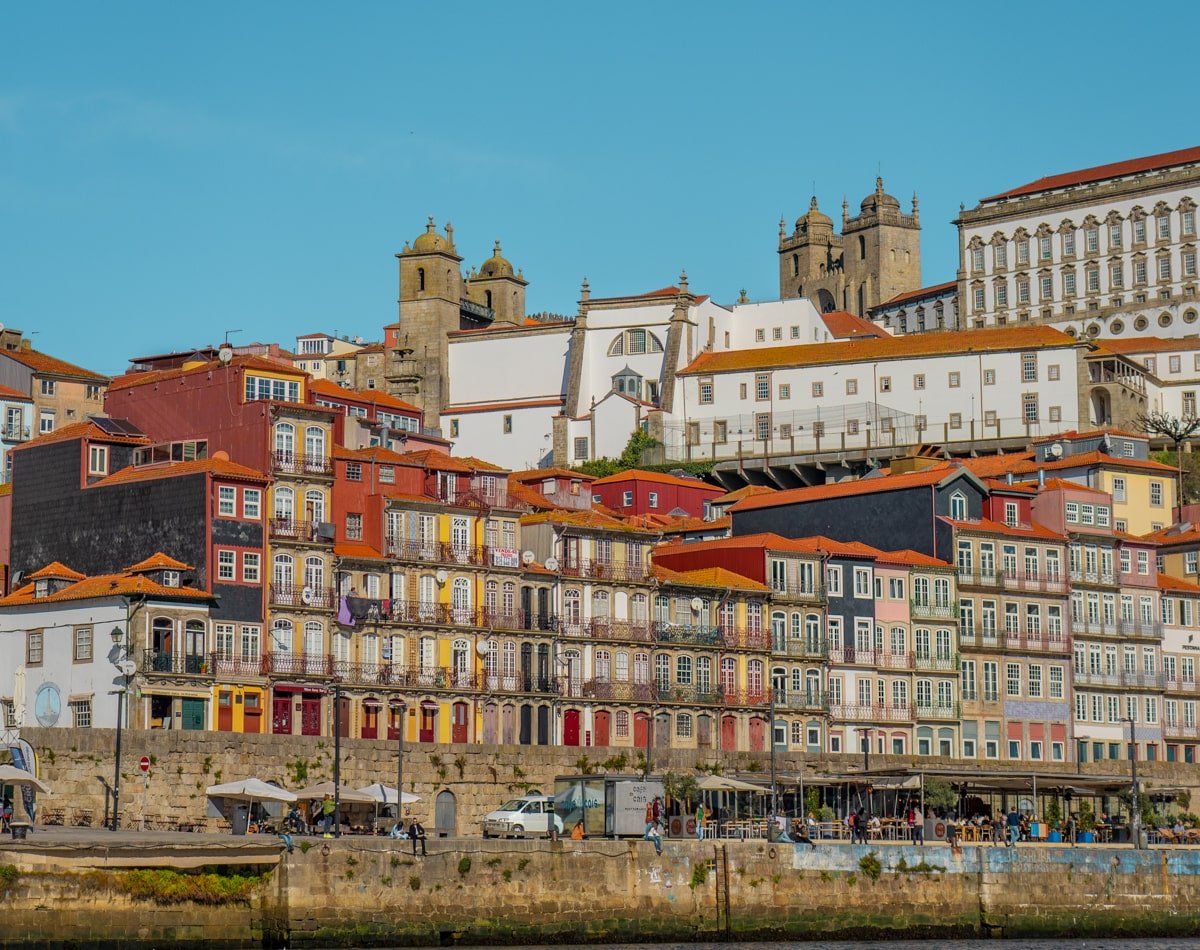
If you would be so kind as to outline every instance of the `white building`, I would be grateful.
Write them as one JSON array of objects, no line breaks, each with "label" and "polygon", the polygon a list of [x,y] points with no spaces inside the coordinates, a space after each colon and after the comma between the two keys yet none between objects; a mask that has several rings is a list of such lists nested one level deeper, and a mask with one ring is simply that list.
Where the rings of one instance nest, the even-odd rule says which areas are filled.
[{"label": "white building", "polygon": [[[6,730],[37,726],[71,728],[116,728],[118,690],[130,687],[125,724],[140,728],[211,728],[210,688],[202,675],[207,667],[210,594],[180,584],[186,566],[159,554],[119,574],[87,577],[57,562],[29,575],[22,586],[0,601],[0,705]],[[155,707],[167,711],[153,722],[150,714]]]},{"label": "white building", "polygon": [[963,211],[958,218],[960,259],[957,281],[965,328],[975,328],[1025,322],[1073,323],[1088,335],[1114,336],[1148,331],[1173,335],[1197,331],[1197,241],[1196,200],[1200,195],[1200,146],[1046,177],[982,199],[975,208]]},{"label": "white building", "polygon": [[28,396],[12,388],[0,385],[0,419],[2,423],[0,430],[0,449],[3,453],[3,464],[0,468],[0,481],[7,483],[11,478],[11,464],[10,449],[30,439],[33,414],[33,400]]},{"label": "white building", "polygon": [[956,330],[961,328],[958,301],[958,286],[956,281],[950,281],[901,294],[872,309],[870,313],[871,320],[894,335],[945,330]]},{"label": "white building", "polygon": [[1079,342],[1051,327],[991,329],[970,335],[933,334],[723,352],[705,352],[680,372],[683,427],[667,429],[667,455],[671,458],[719,458],[758,453],[783,454],[908,444],[1047,434],[1079,426]]},{"label": "white building", "polygon": [[353,365],[355,352],[363,348],[364,343],[361,337],[338,337],[324,333],[312,333],[296,337],[296,346],[293,356],[293,362],[296,367],[310,374],[315,379],[333,379],[337,382],[345,382],[352,372],[347,366],[343,366],[343,373],[340,378],[336,368],[339,363]]}]

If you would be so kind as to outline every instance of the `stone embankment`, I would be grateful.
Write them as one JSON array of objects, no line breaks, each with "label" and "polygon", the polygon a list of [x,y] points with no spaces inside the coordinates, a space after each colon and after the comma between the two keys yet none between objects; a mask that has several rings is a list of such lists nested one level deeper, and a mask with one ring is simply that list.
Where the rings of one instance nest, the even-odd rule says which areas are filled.
[{"label": "stone embankment", "polygon": [[[372,838],[304,839],[291,855],[263,849],[264,839],[250,840],[243,855],[235,841],[200,835],[159,836],[105,847],[93,837],[71,844],[66,830],[0,848],[1,947],[34,947],[68,944],[96,946],[429,946],[463,944],[831,937],[1200,935],[1200,850],[1042,847],[999,848],[890,845],[797,847],[759,842],[665,842],[661,857],[643,841],[516,842],[451,839],[430,841],[428,857],[413,857],[407,842]],[[206,868],[180,869],[202,860],[214,862]],[[65,863],[62,849],[74,847],[75,859]]]}]

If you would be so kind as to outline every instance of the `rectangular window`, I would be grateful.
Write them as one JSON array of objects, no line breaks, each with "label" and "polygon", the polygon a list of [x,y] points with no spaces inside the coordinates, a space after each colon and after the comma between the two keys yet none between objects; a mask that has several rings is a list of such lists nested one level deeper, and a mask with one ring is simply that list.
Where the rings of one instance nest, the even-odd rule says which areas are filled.
[{"label": "rectangular window", "polygon": [[1146,261],[1142,259],[1134,260],[1134,279],[1135,285],[1144,285],[1147,281],[1147,266]]},{"label": "rectangular window", "polygon": [[589,441],[587,437],[576,437],[573,442],[574,448],[574,457],[578,460],[586,460],[588,457],[588,445]]},{"label": "rectangular window", "polygon": [[260,517],[261,511],[261,491],[257,489],[243,489],[243,517],[248,520],[256,520]]},{"label": "rectangular window", "polygon": [[1158,268],[1158,276],[1159,280],[1169,280],[1171,276],[1171,265],[1170,258],[1166,256],[1161,256],[1157,258]]},{"label": "rectangular window", "polygon": [[985,292],[983,287],[975,287],[973,290],[973,308],[975,312],[982,312],[985,308]]},{"label": "rectangular window", "polygon": [[948,384],[949,388],[960,388],[961,375],[958,371],[948,373]]},{"label": "rectangular window", "polygon": [[819,381],[814,381],[811,385],[811,393],[812,397],[817,398],[823,397],[823,382]]},{"label": "rectangular window", "polygon": [[712,379],[701,379],[699,382],[699,403],[706,405],[712,404],[714,400],[714,387]]},{"label": "rectangular window", "polygon": [[1015,663],[1008,663],[1006,666],[1006,696],[1011,697],[1019,697],[1021,694],[1021,668],[1019,664]]},{"label": "rectangular window", "polygon": [[218,579],[223,580],[234,581],[236,574],[236,552],[229,550],[220,550],[218,553]]},{"label": "rectangular window", "polygon": [[347,513],[346,518],[346,536],[348,540],[362,540],[363,517],[361,513]]},{"label": "rectangular window", "polygon": [[1008,287],[1006,281],[997,281],[994,288],[996,306],[1000,309],[1008,306]]},{"label": "rectangular window", "polygon": [[1022,382],[1036,382],[1038,377],[1037,370],[1037,361],[1036,354],[1029,353],[1025,353],[1021,355],[1022,375]]},{"label": "rectangular window", "polygon": [[871,574],[870,570],[866,568],[856,567],[854,571],[855,597],[862,598],[869,598],[872,596],[871,587]]},{"label": "rectangular window", "polygon": [[996,374],[994,369],[985,369],[983,372],[983,385],[994,385],[996,380]]},{"label": "rectangular window", "polygon": [[513,430],[513,417],[509,413],[502,416],[502,434],[511,434]]},{"label": "rectangular window", "polygon": [[770,398],[770,378],[769,374],[755,374],[755,401],[768,401]]},{"label": "rectangular window", "polygon": [[654,509],[658,508],[659,504],[659,492],[648,492],[648,507]]},{"label": "rectangular window", "polygon": [[1113,263],[1110,268],[1110,282],[1113,289],[1118,289],[1123,287],[1123,266],[1119,263]]},{"label": "rectangular window", "polygon": [[1099,250],[1099,229],[1095,227],[1091,227],[1085,230],[1086,249],[1088,253],[1097,253]]},{"label": "rectangular window", "polygon": [[1046,302],[1052,300],[1053,296],[1053,280],[1051,276],[1046,275],[1041,277],[1039,282],[1040,288],[1040,297],[1041,301]]},{"label": "rectangular window", "polygon": [[1023,418],[1026,423],[1033,424],[1037,423],[1039,418],[1038,409],[1038,397],[1036,393],[1026,393],[1022,395]]},{"label": "rectangular window", "polygon": [[72,717],[72,721],[75,728],[90,728],[92,725],[92,703],[90,699],[70,700],[69,705]]},{"label": "rectangular window", "polygon": [[1094,294],[1100,291],[1099,269],[1095,267],[1090,267],[1085,271],[1086,283],[1086,289],[1089,294]]},{"label": "rectangular window", "polygon": [[747,383],[739,383],[739,398],[743,400],[747,399]]},{"label": "rectangular window", "polygon": [[847,395],[856,395],[858,391],[857,379],[847,379],[845,383],[845,391]]},{"label": "rectangular window", "polygon": [[1016,283],[1017,289],[1018,304],[1029,304],[1031,301],[1030,281],[1026,278],[1018,278]]},{"label": "rectangular window", "polygon": [[234,517],[236,514],[236,488],[229,486],[220,486],[218,489],[218,515],[222,517]]},{"label": "rectangular window", "polygon": [[1133,239],[1135,244],[1142,244],[1146,243],[1146,223],[1144,218],[1137,218],[1133,220]]},{"label": "rectangular window", "polygon": [[1181,255],[1183,274],[1188,277],[1195,277],[1197,274],[1197,256],[1195,251],[1186,251]]},{"label": "rectangular window", "polygon": [[73,636],[73,662],[90,662],[93,657],[93,628],[89,626],[74,627]]},{"label": "rectangular window", "polygon": [[1029,241],[1026,237],[1016,241],[1018,264],[1028,264],[1030,257],[1030,250]]},{"label": "rectangular window", "polygon": [[756,438],[761,441],[769,440],[771,435],[771,419],[770,414],[762,413],[755,415],[755,430]]},{"label": "rectangular window", "polygon": [[779,400],[785,400],[790,399],[790,384],[780,384],[779,389]]},{"label": "rectangular window", "polygon": [[914,390],[925,390],[925,374],[915,374],[913,378],[913,386]]},{"label": "rectangular window", "polygon": [[90,445],[88,457],[88,471],[89,475],[105,475],[108,471],[108,447],[99,445]]},{"label": "rectangular window", "polygon": [[977,272],[983,271],[984,267],[984,251],[982,247],[977,247],[972,249],[971,253],[972,271]]},{"label": "rectangular window", "polygon": [[1150,484],[1150,504],[1155,507],[1161,507],[1163,504],[1163,483],[1159,481],[1152,481]]},{"label": "rectangular window", "polygon": [[1118,222],[1114,222],[1109,225],[1109,238],[1110,248],[1118,249],[1122,247],[1122,225]]},{"label": "rectangular window", "polygon": [[961,429],[962,425],[962,418],[961,413],[951,413],[949,416],[949,429]]},{"label": "rectangular window", "polygon": [[39,413],[39,434],[45,434],[54,431],[56,423],[56,415],[54,410],[42,409]]},{"label": "rectangular window", "polygon": [[261,578],[261,567],[260,554],[252,552],[243,552],[243,563],[242,578],[244,583],[258,584]]},{"label": "rectangular window", "polygon": [[28,631],[26,637],[26,666],[39,666],[42,664],[44,655],[44,633],[40,630]]},{"label": "rectangular window", "polygon": [[56,381],[51,379],[40,379],[40,393],[44,396],[54,396],[56,393]]},{"label": "rectangular window", "polygon": [[1062,236],[1063,246],[1063,252],[1064,256],[1074,256],[1076,252],[1075,239],[1075,233],[1072,231],[1065,231]]},{"label": "rectangular window", "polygon": [[1076,294],[1076,276],[1073,270],[1068,270],[1063,272],[1063,288],[1064,296],[1071,297]]},{"label": "rectangular window", "polygon": [[1052,238],[1048,235],[1043,235],[1039,237],[1039,259],[1043,261],[1050,261],[1052,258]]},{"label": "rectangular window", "polygon": [[1160,240],[1167,240],[1171,237],[1170,228],[1170,219],[1169,215],[1160,215],[1156,217],[1157,225],[1157,235]]}]

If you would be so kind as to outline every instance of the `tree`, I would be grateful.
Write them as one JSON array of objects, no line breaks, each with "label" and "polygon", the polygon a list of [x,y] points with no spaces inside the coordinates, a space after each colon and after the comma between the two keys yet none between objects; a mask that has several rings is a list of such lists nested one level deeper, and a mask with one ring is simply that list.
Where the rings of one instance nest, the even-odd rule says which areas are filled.
[{"label": "tree", "polygon": [[1177,417],[1160,410],[1154,410],[1137,415],[1135,422],[1142,431],[1150,435],[1158,435],[1171,441],[1174,446],[1178,469],[1179,505],[1184,503],[1184,486],[1181,444],[1200,431],[1200,418],[1193,415]]}]

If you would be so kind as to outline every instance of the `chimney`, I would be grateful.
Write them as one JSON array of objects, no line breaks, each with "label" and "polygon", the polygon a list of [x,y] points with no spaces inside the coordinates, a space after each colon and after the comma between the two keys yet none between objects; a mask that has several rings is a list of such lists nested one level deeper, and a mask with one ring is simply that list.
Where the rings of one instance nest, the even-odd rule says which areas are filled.
[{"label": "chimney", "polygon": [[1044,469],[1038,469],[1038,484],[1040,489],[1045,487],[1045,473]]}]

